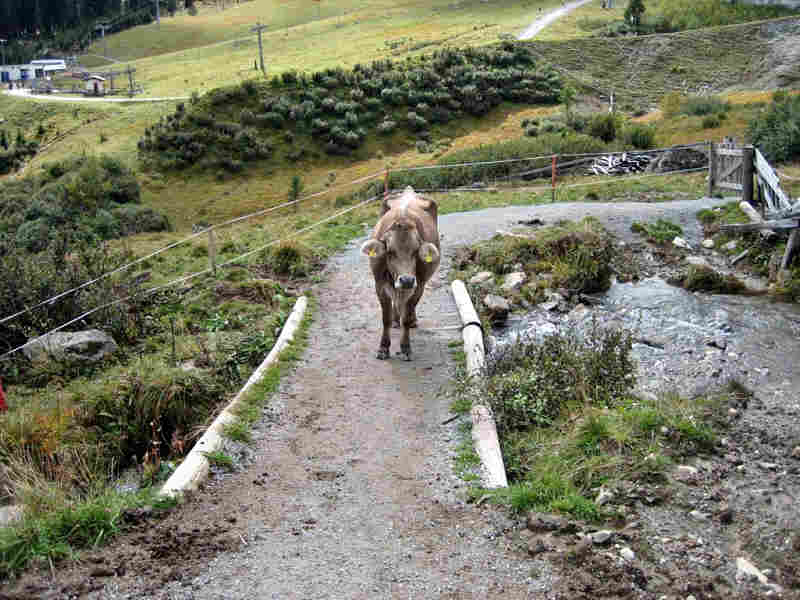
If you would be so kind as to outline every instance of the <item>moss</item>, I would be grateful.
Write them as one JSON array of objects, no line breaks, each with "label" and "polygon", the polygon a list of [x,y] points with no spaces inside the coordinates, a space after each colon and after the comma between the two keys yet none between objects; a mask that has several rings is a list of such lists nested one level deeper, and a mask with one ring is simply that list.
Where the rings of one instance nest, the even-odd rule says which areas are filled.
[{"label": "moss", "polygon": [[740,293],[746,289],[744,284],[735,276],[731,274],[725,275],[720,274],[710,267],[693,265],[688,270],[686,274],[677,281],[688,291],[698,291],[710,293],[729,294],[733,294]]}]

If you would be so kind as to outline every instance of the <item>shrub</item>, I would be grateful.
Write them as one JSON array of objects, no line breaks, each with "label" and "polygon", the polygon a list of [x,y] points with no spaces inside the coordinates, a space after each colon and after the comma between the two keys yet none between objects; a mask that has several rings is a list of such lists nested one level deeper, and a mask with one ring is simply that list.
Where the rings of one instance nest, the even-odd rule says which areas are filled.
[{"label": "shrub", "polygon": [[635,365],[631,359],[632,339],[629,334],[620,330],[593,327],[585,336],[560,334],[551,335],[540,341],[515,346],[507,352],[491,359],[487,365],[486,397],[497,421],[498,431],[501,436],[535,426],[549,426],[562,411],[586,404],[608,407],[614,406],[626,397],[635,382]]},{"label": "shrub", "polygon": [[724,101],[718,97],[714,96],[690,96],[683,101],[680,111],[688,115],[699,116],[709,115],[728,112],[730,109],[730,103]]},{"label": "shrub", "polygon": [[664,95],[660,101],[659,106],[664,116],[669,117],[678,114],[683,106],[685,101],[685,96],[679,92],[673,91]]},{"label": "shrub", "polygon": [[638,124],[632,124],[625,128],[624,133],[624,139],[626,144],[638,149],[649,149],[654,147],[655,143],[655,128],[646,125]]},{"label": "shrub", "polygon": [[702,124],[703,129],[710,129],[719,127],[721,124],[720,118],[716,115],[710,114],[712,115],[707,115],[703,117]]},{"label": "shrub", "polygon": [[15,237],[16,243],[30,252],[39,252],[45,249],[49,243],[49,239],[50,229],[45,218],[39,218],[34,220],[22,223],[16,232]]},{"label": "shrub", "polygon": [[378,132],[382,134],[387,135],[393,132],[396,128],[396,122],[389,120],[385,120],[378,125]]},{"label": "shrub", "polygon": [[757,146],[764,154],[767,159],[774,162],[784,162],[800,156],[800,96],[791,96],[777,95],[768,108],[753,119],[748,125],[748,134],[753,144]]},{"label": "shrub", "polygon": [[621,124],[619,116],[614,113],[604,113],[596,115],[591,119],[588,130],[589,134],[606,142],[610,142],[616,139]]}]

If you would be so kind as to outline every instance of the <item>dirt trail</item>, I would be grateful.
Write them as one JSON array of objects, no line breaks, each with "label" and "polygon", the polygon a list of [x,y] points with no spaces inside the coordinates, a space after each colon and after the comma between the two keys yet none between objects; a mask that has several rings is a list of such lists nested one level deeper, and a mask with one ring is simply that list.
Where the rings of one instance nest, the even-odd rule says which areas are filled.
[{"label": "dirt trail", "polygon": [[537,19],[518,36],[518,40],[527,40],[534,37],[554,21],[566,15],[573,10],[591,2],[591,0],[574,0],[574,1],[563,4],[561,8],[556,9]]},{"label": "dirt trail", "polygon": [[327,267],[326,281],[314,290],[318,305],[308,347],[296,370],[286,378],[256,431],[252,462],[244,471],[211,480],[205,490],[159,523],[144,518],[131,533],[50,581],[49,574],[31,575],[18,584],[16,598],[168,598],[172,599],[295,598],[543,598],[555,584],[550,565],[515,548],[511,533],[521,525],[498,509],[463,502],[464,483],[454,477],[452,459],[457,442],[457,423],[441,424],[449,418],[448,399],[439,394],[453,373],[448,342],[460,339],[459,321],[446,279],[451,256],[457,246],[490,236],[498,228],[508,229],[521,219],[540,218],[546,222],[595,215],[617,233],[629,235],[630,221],[663,218],[686,222],[687,237],[698,239],[694,212],[721,201],[703,200],[656,204],[570,204],[494,209],[440,217],[444,260],[419,308],[420,326],[412,335],[413,362],[374,359],[379,337],[379,310],[367,264],[354,244]]}]

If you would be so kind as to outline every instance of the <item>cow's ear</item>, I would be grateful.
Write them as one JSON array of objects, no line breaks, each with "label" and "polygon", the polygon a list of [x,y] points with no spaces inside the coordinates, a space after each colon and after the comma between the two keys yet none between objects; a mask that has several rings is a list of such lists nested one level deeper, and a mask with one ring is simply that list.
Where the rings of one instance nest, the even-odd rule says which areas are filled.
[{"label": "cow's ear", "polygon": [[431,263],[439,260],[439,252],[435,245],[431,243],[426,242],[419,248],[418,254],[421,260],[426,263]]},{"label": "cow's ear", "polygon": [[381,241],[373,238],[368,240],[363,244],[361,248],[361,252],[365,255],[371,258],[377,258],[383,255],[386,251],[385,244]]}]

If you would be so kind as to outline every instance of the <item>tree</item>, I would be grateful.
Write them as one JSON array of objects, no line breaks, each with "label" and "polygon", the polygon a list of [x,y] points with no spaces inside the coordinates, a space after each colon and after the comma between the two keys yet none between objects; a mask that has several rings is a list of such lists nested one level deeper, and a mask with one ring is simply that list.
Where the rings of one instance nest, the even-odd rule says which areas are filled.
[{"label": "tree", "polygon": [[643,0],[629,0],[629,3],[625,11],[624,16],[625,20],[633,25],[638,33],[639,30],[642,16],[645,12],[645,8]]},{"label": "tree", "polygon": [[559,97],[560,102],[563,103],[566,115],[567,124],[571,125],[573,120],[572,109],[576,98],[577,92],[574,88],[568,85],[565,85],[560,92]]},{"label": "tree", "polygon": [[298,209],[298,203],[296,202],[299,198],[303,187],[301,179],[298,175],[292,176],[291,185],[288,194],[288,200],[291,202],[295,202],[294,207],[296,213]]}]

